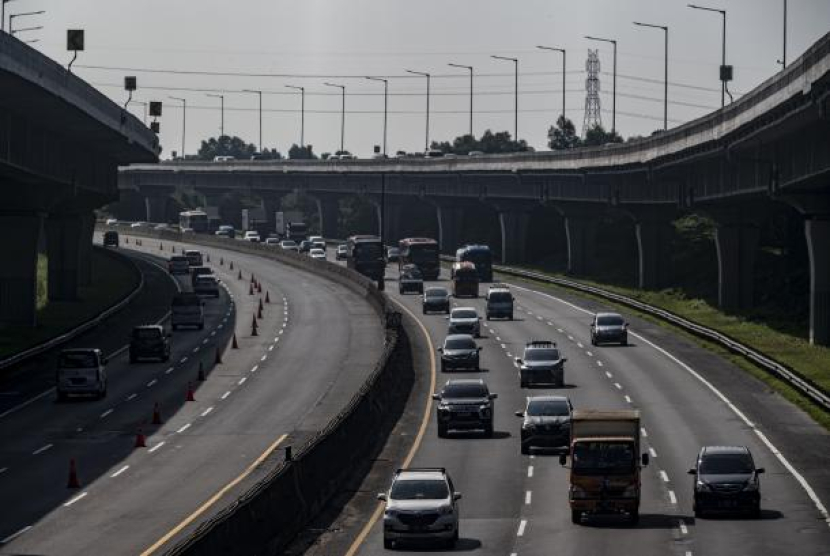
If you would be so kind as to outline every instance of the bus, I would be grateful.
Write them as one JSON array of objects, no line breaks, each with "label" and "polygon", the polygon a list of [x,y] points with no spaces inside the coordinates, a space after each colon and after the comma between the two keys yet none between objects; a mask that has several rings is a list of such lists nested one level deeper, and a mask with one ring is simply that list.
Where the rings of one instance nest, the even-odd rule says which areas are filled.
[{"label": "bus", "polygon": [[208,220],[208,216],[206,212],[198,210],[179,212],[179,225],[182,230],[187,229],[191,229],[197,233],[206,233],[209,231]]},{"label": "bus", "polygon": [[427,238],[407,238],[399,241],[399,246],[400,254],[398,263],[399,265],[399,271],[404,265],[412,264],[418,267],[425,280],[434,280],[438,279],[440,271],[440,255],[438,243],[435,239]]},{"label": "bus", "polygon": [[347,249],[347,267],[356,271],[373,280],[379,281],[384,279],[386,262],[384,256],[384,250],[380,238],[376,236],[366,235],[356,235],[348,238],[346,243]]},{"label": "bus", "polygon": [[479,278],[477,270],[474,264],[470,262],[455,262],[452,266],[453,297],[471,297],[478,298]]},{"label": "bus", "polygon": [[493,278],[492,261],[492,253],[488,245],[467,245],[456,250],[456,262],[470,262],[474,264],[478,274],[479,280],[483,282],[491,282]]}]

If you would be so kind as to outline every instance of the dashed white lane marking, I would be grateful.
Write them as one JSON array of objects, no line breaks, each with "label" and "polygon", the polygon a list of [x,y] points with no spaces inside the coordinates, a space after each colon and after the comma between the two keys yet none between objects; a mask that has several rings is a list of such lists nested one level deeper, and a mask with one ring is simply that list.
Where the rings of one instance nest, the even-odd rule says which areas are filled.
[{"label": "dashed white lane marking", "polygon": [[641,433],[643,437],[648,437],[648,434],[645,428],[643,427],[641,427]]},{"label": "dashed white lane marking", "polygon": [[221,323],[217,326],[217,330],[220,330],[224,328],[224,324],[222,323]]},{"label": "dashed white lane marking", "polygon": [[528,490],[525,494],[525,503],[526,505],[530,505],[532,500],[532,492]]},{"label": "dashed white lane marking", "polygon": [[198,346],[196,347],[192,350],[192,354],[193,352],[194,354],[199,352],[200,348]]},{"label": "dashed white lane marking", "polygon": [[693,555],[692,551],[686,551],[685,554],[685,556],[693,556]]},{"label": "dashed white lane marking", "polygon": [[180,360],[180,363],[185,363],[188,359],[188,357],[187,356],[183,356]]},{"label": "dashed white lane marking", "polygon": [[148,382],[146,386],[148,387],[152,387],[154,385],[158,382],[157,379],[152,379],[152,380]]},{"label": "dashed white lane marking", "polygon": [[268,352],[273,351],[273,350],[275,346],[273,343],[270,347],[269,345]]},{"label": "dashed white lane marking", "polygon": [[201,417],[205,417],[213,411],[213,406],[209,407],[204,411],[201,413]]},{"label": "dashed white lane marking", "polygon": [[191,423],[188,423],[184,425],[177,430],[177,433],[182,433],[191,427]]},{"label": "dashed white lane marking", "polygon": [[135,393],[133,393],[128,396],[127,395],[126,401],[130,401],[136,398],[137,396],[137,394]]},{"label": "dashed white lane marking", "polygon": [[594,356],[592,355],[594,354],[590,351],[586,351],[586,355],[590,357]]},{"label": "dashed white lane marking", "polygon": [[163,446],[166,443],[163,441],[155,445],[147,451],[150,453],[152,453],[154,452]]},{"label": "dashed white lane marking", "polygon": [[0,539],[0,544],[5,544],[9,543],[32,528],[32,525],[27,525],[16,532],[12,534],[1,540]]},{"label": "dashed white lane marking", "polygon": [[110,475],[111,478],[115,478],[119,476],[128,470],[130,467],[129,465],[125,465],[117,471]]},{"label": "dashed white lane marking", "polygon": [[667,483],[669,482],[669,478],[666,471],[662,470],[660,470],[659,473],[660,476],[663,481]]},{"label": "dashed white lane marking", "polygon": [[216,331],[212,331],[210,334],[211,338],[212,337],[216,335]]},{"label": "dashed white lane marking", "polygon": [[220,398],[221,400],[225,400],[231,393],[230,391],[226,391]]},{"label": "dashed white lane marking", "polygon": [[582,349],[583,347],[584,349],[584,345],[582,343],[578,342],[577,343],[578,348]]},{"label": "dashed white lane marking", "polygon": [[610,380],[613,376],[612,372],[606,371],[605,374]]},{"label": "dashed white lane marking", "polygon": [[562,333],[564,333],[564,330],[561,328],[557,328],[557,332]]},{"label": "dashed white lane marking", "polygon": [[684,521],[680,519],[679,524],[679,528],[682,535],[688,535],[688,529]]},{"label": "dashed white lane marking", "polygon": [[279,336],[275,336],[277,337],[274,337],[274,342],[278,342],[279,340]]},{"label": "dashed white lane marking", "polygon": [[263,361],[264,362],[267,358],[267,354],[261,357],[261,361]]},{"label": "dashed white lane marking", "polygon": [[668,492],[669,498],[671,503],[675,505],[677,504],[677,499],[675,494],[673,490],[669,490]]},{"label": "dashed white lane marking", "polygon": [[[495,337],[496,341],[501,342],[501,338],[497,336]],[[492,332],[492,330],[489,331]]]},{"label": "dashed white lane marking", "polygon": [[100,418],[102,419],[113,413],[114,409],[112,408],[111,408],[101,413]]},{"label": "dashed white lane marking", "polygon": [[502,343],[501,342],[500,346],[502,349],[506,349],[506,344]]},{"label": "dashed white lane marking", "polygon": [[596,362],[598,366],[602,367],[604,365],[602,361],[597,360]]},{"label": "dashed white lane marking", "polygon": [[631,404],[633,403],[631,397],[627,395],[625,395],[624,398],[627,403]]},{"label": "dashed white lane marking", "polygon": [[253,373],[257,371],[259,367],[257,366],[259,365],[255,365],[255,366],[251,368],[250,372]]},{"label": "dashed white lane marking", "polygon": [[32,453],[32,455],[38,455],[48,450],[54,446],[51,443],[46,445],[39,448]]},{"label": "dashed white lane marking", "polygon": [[247,379],[247,377],[243,377],[239,379],[238,384],[240,385],[244,384]]},{"label": "dashed white lane marking", "polygon": [[541,321],[545,320],[540,316],[535,317],[537,318],[537,320]]},{"label": "dashed white lane marking", "polygon": [[649,447],[649,452],[652,458],[658,458],[656,450],[652,447]]},{"label": "dashed white lane marking", "polygon": [[514,355],[509,352],[507,352],[506,355],[508,358],[512,358],[513,356]]},{"label": "dashed white lane marking", "polygon": [[618,390],[622,390],[622,385],[620,383],[616,382],[615,381],[614,385]]},{"label": "dashed white lane marking", "polygon": [[88,495],[88,492],[83,492],[63,504],[64,507],[68,507],[74,504],[84,498]]},{"label": "dashed white lane marking", "polygon": [[204,340],[203,338],[202,344],[207,344],[209,340],[206,337]]},{"label": "dashed white lane marking", "polygon": [[527,520],[522,519],[524,520],[521,520],[517,531],[517,536],[520,537],[524,535],[525,529],[527,524]]},{"label": "dashed white lane marking", "polygon": [[528,478],[532,478],[533,476],[534,471],[534,467],[531,465],[529,466],[528,467],[527,474]]},{"label": "dashed white lane marking", "polygon": [[570,341],[574,341],[574,337],[570,335],[567,336]]},{"label": "dashed white lane marking", "polygon": [[169,368],[165,370],[165,374],[170,374],[174,371],[174,367],[169,367]]}]

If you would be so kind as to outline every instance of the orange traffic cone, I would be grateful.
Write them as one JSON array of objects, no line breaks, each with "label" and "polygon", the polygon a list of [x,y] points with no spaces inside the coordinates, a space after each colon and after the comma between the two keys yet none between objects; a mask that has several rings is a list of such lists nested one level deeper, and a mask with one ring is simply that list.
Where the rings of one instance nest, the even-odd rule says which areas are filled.
[{"label": "orange traffic cone", "polygon": [[234,269],[234,266],[232,261],[230,261],[229,265],[229,269],[232,270]]},{"label": "orange traffic cone", "polygon": [[146,447],[146,438],[141,428],[137,429],[136,437],[134,447],[137,448],[141,448]]},{"label": "orange traffic cone", "polygon": [[243,276],[242,278],[241,268],[238,272],[238,280],[242,280]]},{"label": "orange traffic cone", "polygon": [[[260,312],[263,310],[263,302],[262,298],[259,298],[259,303],[258,307]],[[259,317],[257,318],[262,318],[260,317]]]},{"label": "orange traffic cone", "polygon": [[249,295],[253,295],[254,294],[253,285],[254,284],[250,284],[249,287]]},{"label": "orange traffic cone", "polygon": [[234,332],[232,344],[232,349],[239,349],[239,346],[237,341],[237,337],[235,333]]},{"label": "orange traffic cone", "polygon": [[267,292],[266,290],[265,303],[270,303],[270,298],[268,290]]},{"label": "orange traffic cone", "polygon": [[252,314],[252,330],[251,335],[254,336],[258,336],[257,323],[256,316]]},{"label": "orange traffic cone", "polygon": [[257,282],[257,289],[258,293],[262,293],[262,287],[260,282]]},{"label": "orange traffic cone", "polygon": [[80,488],[80,483],[77,472],[75,459],[73,457],[70,461],[69,474],[68,479],[67,488]]},{"label": "orange traffic cone", "polygon": [[160,414],[160,410],[158,402],[154,403],[154,407],[152,419],[152,424],[155,425],[161,425],[162,423],[161,417]]},{"label": "orange traffic cone", "polygon": [[186,397],[186,401],[189,402],[195,401],[194,393],[191,382],[188,382],[188,387]]},{"label": "orange traffic cone", "polygon": [[258,307],[258,312],[257,316],[260,320],[261,319],[263,318],[262,311],[262,306],[260,305],[259,309]]},{"label": "orange traffic cone", "polygon": [[159,250],[163,250],[163,244],[161,241],[159,244]]},{"label": "orange traffic cone", "polygon": [[203,364],[200,360],[198,371],[197,378],[199,381],[203,381],[207,379],[206,378]]},{"label": "orange traffic cone", "polygon": [[220,257],[220,266],[224,266],[222,265],[224,264],[223,257]]}]

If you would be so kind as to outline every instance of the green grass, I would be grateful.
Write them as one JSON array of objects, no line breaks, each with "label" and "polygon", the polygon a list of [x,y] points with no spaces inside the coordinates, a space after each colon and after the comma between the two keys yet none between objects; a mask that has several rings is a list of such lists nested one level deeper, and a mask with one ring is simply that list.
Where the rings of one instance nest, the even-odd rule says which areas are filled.
[{"label": "green grass", "polygon": [[[812,345],[805,339],[779,332],[759,322],[751,322],[739,316],[727,315],[701,299],[687,299],[682,292],[673,290],[655,291],[646,291],[597,283],[586,280],[574,280],[581,283],[602,288],[672,312],[689,320],[723,333],[789,367],[803,376],[809,378],[826,392],[830,391],[830,349]],[[567,288],[528,280],[521,280],[537,287],[541,284],[543,288],[593,299],[671,329],[676,333],[721,356],[762,381],[809,414],[818,423],[830,431],[830,414],[817,406],[809,399],[785,382],[777,378],[739,355],[734,354],[718,344],[701,338],[646,313],[588,294]],[[551,276],[566,278],[561,275],[546,273]]]},{"label": "green grass", "polygon": [[8,356],[36,345],[68,331],[113,305],[136,287],[138,278],[134,274],[129,263],[113,259],[93,249],[92,258],[92,285],[79,288],[79,297],[78,301],[56,302],[48,301],[47,289],[48,261],[46,256],[40,255],[38,259],[37,278],[37,326],[33,328],[5,328],[0,335],[0,358]]}]

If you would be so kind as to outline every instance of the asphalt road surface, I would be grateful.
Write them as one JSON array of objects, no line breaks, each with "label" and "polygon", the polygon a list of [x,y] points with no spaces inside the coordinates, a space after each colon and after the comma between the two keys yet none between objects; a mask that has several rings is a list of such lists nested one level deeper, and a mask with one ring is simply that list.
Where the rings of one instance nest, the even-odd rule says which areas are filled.
[{"label": "asphalt road surface", "polygon": [[[206,325],[203,331],[180,330],[173,335],[173,355],[169,363],[128,364],[126,352],[111,358],[108,367],[110,379],[108,398],[100,401],[76,401],[58,404],[47,395],[0,419],[0,504],[5,509],[0,520],[0,554],[151,554],[169,547],[175,540],[226,505],[265,473],[254,464],[268,458],[281,460],[283,445],[301,442],[324,425],[341,409],[371,371],[381,351],[383,331],[376,313],[364,300],[342,285],[256,257],[222,250],[200,248],[227,289],[218,299],[206,302]],[[251,335],[251,319],[266,291],[272,303],[266,304],[256,337]],[[171,243],[160,252],[157,241],[145,239],[139,253],[170,256]],[[69,460],[75,458],[81,489],[67,489]],[[162,426],[149,425],[155,402],[161,407]],[[262,285],[262,293],[248,295],[252,272]],[[133,448],[138,428],[147,436],[147,448]],[[224,349],[235,329],[240,349]],[[207,381],[197,381],[199,363],[207,372]],[[223,362],[212,368],[217,348],[223,352]],[[185,401],[189,385],[195,389],[195,401]]]}]

